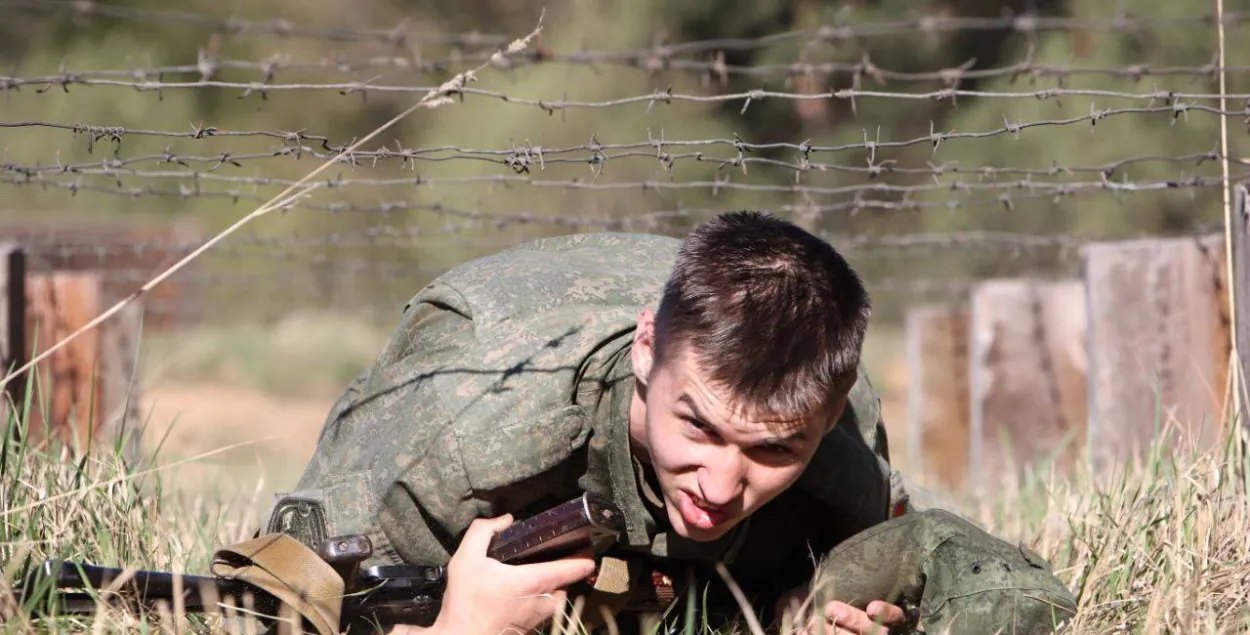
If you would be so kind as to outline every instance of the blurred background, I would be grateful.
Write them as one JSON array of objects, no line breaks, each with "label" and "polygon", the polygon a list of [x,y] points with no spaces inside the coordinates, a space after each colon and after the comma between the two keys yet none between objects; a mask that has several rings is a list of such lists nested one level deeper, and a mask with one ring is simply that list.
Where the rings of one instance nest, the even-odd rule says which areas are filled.
[{"label": "blurred background", "polygon": [[[198,488],[212,477],[261,496],[290,487],[314,445],[328,406],[351,378],[371,364],[406,301],[442,270],[528,239],[571,232],[638,231],[677,235],[719,211],[759,207],[795,220],[842,247],[869,284],[875,309],[866,355],[899,462],[908,463],[908,369],[903,320],[913,306],[962,306],[975,282],[995,278],[1062,279],[1078,275],[1086,241],[1218,233],[1222,226],[1215,2],[1192,0],[1059,1],[585,0],[386,0],[112,1],[0,0],[0,234],[23,245],[30,271],[97,270],[105,276],[103,308],[121,299],[458,73],[480,67],[497,49],[543,25],[526,50],[478,70],[469,90],[437,108],[417,110],[308,183],[317,186],[292,207],[255,218],[145,295],[138,390],[145,445],[175,459],[241,444],[174,469],[181,487]],[[1229,152],[1232,177],[1243,176],[1247,98],[1243,1],[1227,1]]]}]

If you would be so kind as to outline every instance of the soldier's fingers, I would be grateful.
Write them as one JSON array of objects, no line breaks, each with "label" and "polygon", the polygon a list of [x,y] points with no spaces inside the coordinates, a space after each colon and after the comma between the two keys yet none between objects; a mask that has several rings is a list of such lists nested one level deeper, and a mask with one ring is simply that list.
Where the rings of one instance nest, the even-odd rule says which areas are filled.
[{"label": "soldier's fingers", "polygon": [[873,601],[867,607],[867,614],[877,623],[889,625],[899,625],[903,623],[906,616],[904,612],[900,607],[881,601]]},{"label": "soldier's fingers", "polygon": [[512,517],[509,513],[493,518],[477,518],[471,522],[456,552],[476,556],[484,556],[488,550],[491,541],[495,534],[512,525]]},{"label": "soldier's fingers", "polygon": [[825,608],[826,616],[838,627],[856,635],[883,635],[887,632],[887,628],[878,624],[865,612],[844,603],[835,601],[827,604]]},{"label": "soldier's fingers", "polygon": [[556,589],[560,589],[580,580],[588,578],[596,570],[596,564],[593,558],[586,554],[579,554],[551,561],[522,565],[533,589],[538,592]]}]

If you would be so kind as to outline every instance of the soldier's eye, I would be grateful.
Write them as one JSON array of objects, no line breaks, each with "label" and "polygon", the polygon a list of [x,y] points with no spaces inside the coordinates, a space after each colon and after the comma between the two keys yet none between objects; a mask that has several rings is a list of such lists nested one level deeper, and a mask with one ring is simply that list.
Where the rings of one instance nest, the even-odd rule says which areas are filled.
[{"label": "soldier's eye", "polygon": [[686,424],[694,435],[715,439],[717,435],[711,427],[702,421],[692,417],[682,417]]}]

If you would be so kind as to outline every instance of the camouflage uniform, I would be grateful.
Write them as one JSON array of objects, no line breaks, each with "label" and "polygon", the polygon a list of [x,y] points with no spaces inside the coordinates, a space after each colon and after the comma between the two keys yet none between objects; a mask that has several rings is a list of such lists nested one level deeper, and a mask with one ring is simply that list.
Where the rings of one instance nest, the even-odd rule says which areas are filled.
[{"label": "camouflage uniform", "polygon": [[330,411],[315,452],[296,490],[278,498],[264,529],[297,534],[308,540],[349,533],[367,533],[376,547],[375,563],[444,564],[473,518],[510,513],[519,518],[591,491],[613,499],[625,513],[627,530],[620,547],[671,561],[710,562],[724,559],[736,579],[767,614],[776,594],[807,581],[815,568],[810,558],[900,512],[922,508],[916,493],[891,466],[878,396],[862,371],[840,423],[823,441],[811,464],[797,484],[719,541],[697,544],[669,532],[658,494],[629,451],[627,416],[633,389],[629,347],[639,310],[657,302],[676,255],[679,240],[650,235],[598,234],[551,238],[524,244],[455,268],[421,290],[406,306],[401,320],[373,367],[352,382]]}]

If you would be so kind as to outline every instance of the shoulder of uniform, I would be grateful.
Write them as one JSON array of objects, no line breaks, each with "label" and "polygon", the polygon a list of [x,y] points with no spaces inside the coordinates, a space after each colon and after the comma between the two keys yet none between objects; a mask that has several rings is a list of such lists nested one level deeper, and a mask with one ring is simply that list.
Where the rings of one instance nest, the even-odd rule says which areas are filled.
[{"label": "shoulder of uniform", "polygon": [[[511,339],[517,330],[538,336],[537,328],[543,331],[564,330],[614,324],[635,319],[638,310],[657,300],[668,278],[680,243],[676,239],[653,235],[604,233],[568,235],[531,241],[461,265],[442,275],[427,287],[423,295],[448,296],[456,301],[455,307],[471,319],[485,341],[495,337]],[[493,327],[507,325],[506,333]],[[542,325],[532,328],[521,328],[527,324]]]},{"label": "shoulder of uniform", "polygon": [[875,433],[875,429],[881,422],[882,418],[880,394],[871,382],[866,365],[861,363],[858,368],[856,381],[849,392],[847,407],[842,420],[839,424],[848,423],[860,429],[867,440],[869,431]]}]

